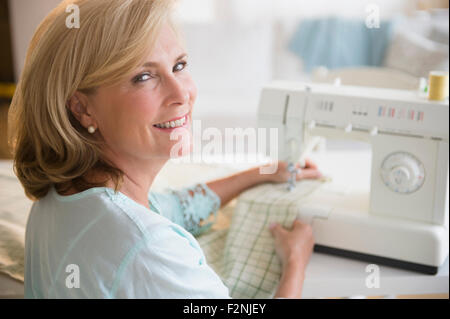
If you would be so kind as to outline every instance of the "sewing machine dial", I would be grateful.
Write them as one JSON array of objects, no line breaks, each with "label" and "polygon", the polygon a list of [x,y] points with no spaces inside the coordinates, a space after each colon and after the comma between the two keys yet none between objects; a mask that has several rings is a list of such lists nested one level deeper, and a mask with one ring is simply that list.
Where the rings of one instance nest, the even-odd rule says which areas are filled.
[{"label": "sewing machine dial", "polygon": [[387,156],[384,160],[381,167],[381,177],[386,186],[395,192],[406,194],[412,193],[418,190],[423,184],[425,176],[425,172],[423,164],[412,154],[404,152],[396,152]]}]

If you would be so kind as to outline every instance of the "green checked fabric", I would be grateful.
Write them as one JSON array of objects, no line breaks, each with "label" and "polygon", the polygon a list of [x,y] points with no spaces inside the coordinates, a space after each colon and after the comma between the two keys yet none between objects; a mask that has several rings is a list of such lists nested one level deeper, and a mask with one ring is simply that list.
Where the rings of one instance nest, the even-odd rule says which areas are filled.
[{"label": "green checked fabric", "polygon": [[229,229],[210,232],[200,236],[198,240],[205,254],[207,262],[218,274],[228,288],[232,298],[269,298],[273,297],[281,275],[281,265],[274,248],[274,241],[269,230],[269,224],[277,222],[286,227],[290,227],[298,213],[298,205],[307,197],[325,184],[325,180],[305,180],[297,183],[297,187],[291,192],[286,191],[286,184],[264,184],[244,192],[238,199],[233,215]]}]

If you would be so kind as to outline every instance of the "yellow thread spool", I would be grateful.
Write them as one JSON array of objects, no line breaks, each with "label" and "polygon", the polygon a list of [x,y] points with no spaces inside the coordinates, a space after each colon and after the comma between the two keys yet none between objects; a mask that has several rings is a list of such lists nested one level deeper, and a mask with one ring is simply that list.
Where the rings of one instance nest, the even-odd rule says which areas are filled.
[{"label": "yellow thread spool", "polygon": [[9,83],[0,83],[0,98],[8,98],[8,99],[13,97],[16,88],[15,84]]},{"label": "yellow thread spool", "polygon": [[429,100],[438,101],[442,101],[446,99],[449,95],[449,76],[448,72],[442,71],[432,71],[429,75]]}]

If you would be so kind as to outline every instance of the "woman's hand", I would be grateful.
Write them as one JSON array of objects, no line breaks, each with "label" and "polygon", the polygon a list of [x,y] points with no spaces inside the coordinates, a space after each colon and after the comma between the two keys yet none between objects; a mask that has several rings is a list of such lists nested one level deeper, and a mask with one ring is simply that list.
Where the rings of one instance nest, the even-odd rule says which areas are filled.
[{"label": "woman's hand", "polygon": [[292,227],[290,230],[283,228],[280,224],[276,223],[272,224],[269,228],[275,241],[275,249],[277,254],[281,261],[284,269],[289,265],[295,264],[300,269],[304,270],[309,260],[313,250],[314,242],[312,227],[308,224],[303,223],[296,219],[293,223]]},{"label": "woman's hand", "polygon": [[[295,164],[298,171],[296,178],[296,182],[303,179],[316,179],[321,177],[322,175],[318,168],[316,164],[311,161],[307,159],[305,162],[305,166],[302,170],[300,167],[300,163]],[[271,174],[267,174],[267,182],[279,183],[283,183],[288,182],[289,178],[290,178],[291,174],[287,169],[289,163],[282,161],[277,161],[277,169],[275,173]]]},{"label": "woman's hand", "polygon": [[314,242],[312,228],[310,225],[301,223],[297,218],[293,223],[292,229],[288,230],[284,228],[279,224],[275,223],[270,226],[270,230],[275,240],[275,250],[282,263],[282,274],[279,286],[274,298],[301,298],[302,289],[305,276],[305,271],[313,250]]}]

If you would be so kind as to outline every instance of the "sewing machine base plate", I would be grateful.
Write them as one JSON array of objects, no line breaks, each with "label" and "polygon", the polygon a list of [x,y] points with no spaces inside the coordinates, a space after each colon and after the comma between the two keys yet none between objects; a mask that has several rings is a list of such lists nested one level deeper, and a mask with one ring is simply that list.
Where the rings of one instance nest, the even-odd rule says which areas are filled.
[{"label": "sewing machine base plate", "polygon": [[415,263],[389,258],[367,254],[353,251],[335,248],[316,244],[314,247],[314,251],[316,252],[329,254],[352,259],[355,259],[371,263],[384,265],[397,268],[413,271],[425,274],[434,275],[438,273],[439,267],[432,266]]}]

